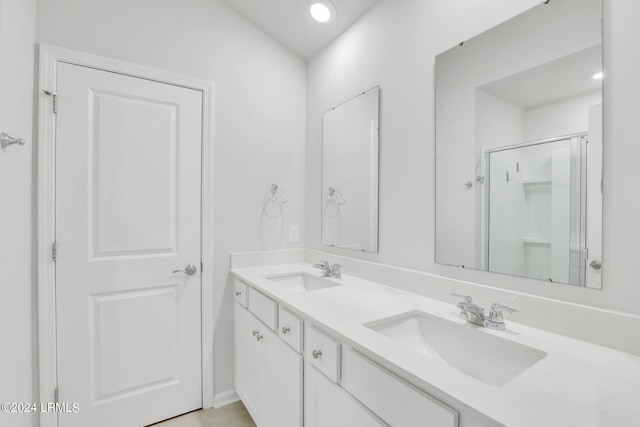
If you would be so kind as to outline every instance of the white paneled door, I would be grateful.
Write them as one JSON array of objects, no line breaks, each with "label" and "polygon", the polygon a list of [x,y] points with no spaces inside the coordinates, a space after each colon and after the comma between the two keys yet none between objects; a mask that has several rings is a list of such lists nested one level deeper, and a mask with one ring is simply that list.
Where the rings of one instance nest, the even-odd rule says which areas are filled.
[{"label": "white paneled door", "polygon": [[60,62],[57,77],[58,104],[56,146],[56,236],[57,246],[56,279],[57,346],[59,401],[79,403],[78,413],[59,413],[59,427],[140,427],[202,407],[201,364],[201,191],[202,93],[197,90]]}]

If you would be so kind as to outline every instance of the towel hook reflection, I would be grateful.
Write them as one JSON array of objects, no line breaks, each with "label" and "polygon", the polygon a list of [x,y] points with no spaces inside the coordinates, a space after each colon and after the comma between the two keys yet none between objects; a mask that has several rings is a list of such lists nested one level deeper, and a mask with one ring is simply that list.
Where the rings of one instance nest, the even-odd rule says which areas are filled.
[{"label": "towel hook reflection", "polygon": [[329,199],[336,204],[340,206],[345,204],[347,200],[346,196],[339,191],[335,189],[332,187],[330,187],[328,192],[329,194]]},{"label": "towel hook reflection", "polygon": [[280,187],[276,184],[272,184],[269,196],[271,200],[280,205],[286,204],[289,200],[289,196],[286,190]]}]

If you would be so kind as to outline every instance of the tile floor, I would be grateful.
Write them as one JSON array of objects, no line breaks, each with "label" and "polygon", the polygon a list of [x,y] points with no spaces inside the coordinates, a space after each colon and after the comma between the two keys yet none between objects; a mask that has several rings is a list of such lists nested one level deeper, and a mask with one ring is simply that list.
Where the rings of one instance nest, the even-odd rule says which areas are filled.
[{"label": "tile floor", "polygon": [[256,426],[242,402],[237,402],[218,409],[213,409],[199,410],[159,423],[153,425],[153,427],[256,427]]}]

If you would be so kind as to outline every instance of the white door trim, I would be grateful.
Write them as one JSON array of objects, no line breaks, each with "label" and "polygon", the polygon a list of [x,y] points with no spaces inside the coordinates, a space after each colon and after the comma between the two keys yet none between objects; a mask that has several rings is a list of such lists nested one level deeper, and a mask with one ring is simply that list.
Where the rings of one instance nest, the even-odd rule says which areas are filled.
[{"label": "white door trim", "polygon": [[[201,253],[203,266],[202,275],[202,386],[203,408],[213,407],[214,401],[213,345],[214,328],[213,244],[213,107],[214,85],[208,81],[63,48],[40,43],[39,50],[38,163],[37,194],[38,212],[37,222],[38,286],[39,368],[39,394],[41,402],[54,402],[57,383],[55,279],[55,263],[52,257],[52,244],[55,240],[55,178],[56,166],[55,155],[56,117],[54,113],[52,96],[43,92],[56,93],[57,67],[59,63],[69,63],[184,87],[201,91],[203,99],[202,140],[202,222]],[[55,413],[42,413],[40,417],[40,427],[57,427],[57,417]]]}]

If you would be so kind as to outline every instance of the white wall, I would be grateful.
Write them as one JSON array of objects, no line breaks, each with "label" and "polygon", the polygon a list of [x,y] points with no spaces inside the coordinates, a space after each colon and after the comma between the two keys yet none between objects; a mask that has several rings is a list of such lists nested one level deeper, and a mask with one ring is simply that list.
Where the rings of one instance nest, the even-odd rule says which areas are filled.
[{"label": "white wall", "polygon": [[[640,201],[635,197],[640,145],[634,143],[637,127],[636,100],[640,98],[640,61],[633,55],[635,42],[640,38],[640,29],[635,22],[640,13],[640,3],[633,0],[606,0],[604,21],[605,81],[604,227],[603,290],[597,291],[434,264],[434,56],[540,2],[536,0],[489,0],[481,2],[469,0],[383,0],[332,44],[310,62],[308,71],[307,148],[307,246],[313,249],[394,265],[590,305],[640,314],[640,288],[637,284],[637,274],[632,267],[640,256],[637,238],[640,234]],[[320,246],[320,187],[321,113],[326,107],[346,99],[353,93],[376,84],[382,86],[381,117],[380,254],[364,254]]]},{"label": "white wall", "polygon": [[[215,312],[216,328],[213,355],[215,366],[215,393],[222,393],[233,388],[233,306],[231,280],[228,274],[229,252],[296,247],[300,244],[287,244],[286,233],[290,225],[303,223],[305,96],[306,67],[304,62],[250,24],[218,0],[159,1],[155,0],[38,0],[37,41],[211,80],[215,83],[214,109],[215,169]],[[288,190],[291,200],[283,207],[282,216],[275,221],[266,221],[263,216],[263,201],[273,182]],[[21,184],[22,191],[28,192],[26,185]]]},{"label": "white wall", "polygon": [[[25,146],[13,146],[0,151],[0,384],[0,402],[31,402],[34,395],[33,388],[34,368],[38,360],[32,354],[32,343],[36,335],[31,309],[35,296],[31,270],[32,246],[32,155],[34,147],[34,140],[32,131],[34,50],[36,13],[36,0],[1,0],[0,5],[0,131],[25,139]],[[0,425],[19,427],[34,425],[35,419],[31,414],[10,414],[0,413]]]},{"label": "white wall", "polygon": [[524,125],[525,141],[535,141],[567,135],[585,132],[589,132],[589,108],[602,103],[602,95],[600,91],[596,91],[579,95],[556,102],[534,107],[526,110],[524,115],[525,121]]}]

